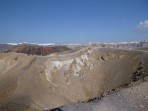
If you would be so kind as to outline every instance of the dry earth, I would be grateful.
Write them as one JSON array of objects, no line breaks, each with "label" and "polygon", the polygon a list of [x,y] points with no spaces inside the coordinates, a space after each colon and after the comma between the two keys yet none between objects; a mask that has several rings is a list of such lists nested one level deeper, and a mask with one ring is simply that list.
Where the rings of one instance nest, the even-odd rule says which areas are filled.
[{"label": "dry earth", "polygon": [[[148,73],[148,52],[128,50],[113,49],[93,47],[89,47],[72,53],[50,56],[29,56],[25,54],[15,53],[12,52],[8,53],[1,53],[0,56],[0,111],[40,111],[47,110],[63,106],[68,104],[80,102],[85,102],[94,98],[99,97],[103,94],[107,92],[113,91],[118,88],[130,86],[134,81],[139,81],[143,82]],[[95,107],[99,108],[100,103],[96,103]],[[146,87],[147,87],[147,82],[143,83]],[[148,90],[144,89],[142,93]],[[119,94],[125,91],[123,89]],[[133,98],[132,94],[129,98]],[[125,97],[129,97],[126,94]],[[142,108],[145,105],[141,105]],[[75,109],[70,111],[76,111]],[[66,111],[68,109],[63,109]],[[147,93],[144,95],[147,96]],[[117,95],[116,99],[118,99]],[[143,103],[147,105],[147,103]]]}]

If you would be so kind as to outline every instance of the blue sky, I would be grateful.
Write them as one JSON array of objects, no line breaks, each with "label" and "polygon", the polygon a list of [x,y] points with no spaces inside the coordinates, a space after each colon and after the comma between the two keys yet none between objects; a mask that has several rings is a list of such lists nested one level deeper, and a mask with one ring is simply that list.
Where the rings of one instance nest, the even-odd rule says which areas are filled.
[{"label": "blue sky", "polygon": [[143,40],[148,39],[148,0],[0,0],[0,42],[24,42],[47,43],[52,43],[50,42],[59,43],[78,43],[99,42],[110,42],[133,41],[139,41]]}]

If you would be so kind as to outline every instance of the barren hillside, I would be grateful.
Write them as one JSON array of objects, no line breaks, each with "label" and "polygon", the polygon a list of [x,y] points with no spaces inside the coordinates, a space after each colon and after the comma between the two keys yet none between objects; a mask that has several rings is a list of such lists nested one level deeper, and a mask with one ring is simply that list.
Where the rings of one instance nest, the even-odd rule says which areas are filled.
[{"label": "barren hillside", "polygon": [[9,53],[1,53],[0,56],[0,110],[5,111],[11,110],[12,111],[40,111],[47,110],[63,106],[68,104],[80,102],[86,102],[92,99],[99,97],[103,94],[114,90],[120,88],[124,88],[137,81],[141,81],[142,82],[146,80],[145,78],[148,74],[148,52],[139,51],[125,50],[105,48],[91,47],[87,47],[72,53],[69,53],[52,56],[40,56],[23,54],[11,52]]}]

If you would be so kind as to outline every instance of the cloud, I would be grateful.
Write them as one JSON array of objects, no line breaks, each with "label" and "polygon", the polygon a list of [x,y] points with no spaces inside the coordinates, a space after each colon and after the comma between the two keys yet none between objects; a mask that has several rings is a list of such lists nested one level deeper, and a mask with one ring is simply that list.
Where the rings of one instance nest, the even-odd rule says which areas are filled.
[{"label": "cloud", "polygon": [[136,28],[137,30],[148,31],[148,20],[143,21],[139,22],[139,23]]}]

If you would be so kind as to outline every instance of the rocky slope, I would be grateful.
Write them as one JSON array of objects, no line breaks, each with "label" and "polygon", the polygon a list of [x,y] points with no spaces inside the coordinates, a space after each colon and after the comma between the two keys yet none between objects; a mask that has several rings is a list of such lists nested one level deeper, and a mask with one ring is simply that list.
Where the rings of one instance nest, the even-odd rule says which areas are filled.
[{"label": "rocky slope", "polygon": [[62,111],[146,111],[148,108],[148,82],[144,82],[128,88],[122,89],[119,91],[112,92],[112,93],[105,96],[98,100],[92,101],[94,102],[83,103],[79,103],[67,105],[62,107],[61,110]]},{"label": "rocky slope", "polygon": [[52,56],[35,56],[17,53],[1,53],[0,56],[0,110],[5,111],[9,110],[14,111],[20,110],[23,111],[39,111],[52,109],[58,107],[72,103],[84,102],[89,100],[100,96],[106,92],[112,91],[118,88],[128,86],[132,82],[140,80],[144,80],[148,73],[148,52],[138,51],[134,51],[104,48],[92,47],[88,47],[81,50],[71,53]]},{"label": "rocky slope", "polygon": [[48,47],[50,46],[44,46],[30,45],[17,45],[19,46],[15,46],[11,48],[10,48],[5,52],[11,52],[24,53],[30,55],[39,55],[44,56],[49,55],[55,53],[61,53],[70,51],[71,49],[67,47],[63,46],[54,46]]}]

